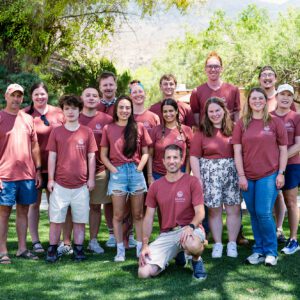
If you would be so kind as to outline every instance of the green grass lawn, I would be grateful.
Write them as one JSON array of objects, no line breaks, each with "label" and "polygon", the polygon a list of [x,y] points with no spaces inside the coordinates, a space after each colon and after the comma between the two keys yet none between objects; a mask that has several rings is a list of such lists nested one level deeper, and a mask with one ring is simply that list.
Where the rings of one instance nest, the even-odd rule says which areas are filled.
[{"label": "green grass lawn", "polygon": [[[211,243],[207,248],[203,256],[208,274],[207,280],[200,283],[191,279],[192,273],[190,268],[178,268],[172,261],[166,271],[156,278],[148,280],[138,280],[137,275],[137,262],[134,249],[127,251],[127,260],[123,263],[116,263],[112,262],[115,253],[115,249],[107,249],[104,255],[96,255],[88,254],[88,258],[85,262],[77,263],[73,262],[70,257],[64,257],[58,262],[54,264],[46,264],[43,257],[38,261],[28,261],[15,258],[17,243],[14,225],[14,213],[11,219],[8,243],[9,251],[12,261],[11,265],[0,265],[1,286],[0,293],[0,299],[47,299],[51,300],[68,299],[281,299],[300,299],[300,251],[291,256],[280,256],[277,267],[270,268],[263,265],[255,266],[244,265],[244,260],[251,252],[250,248],[239,247],[239,258],[231,259],[225,256],[221,259],[211,259]],[[41,223],[41,237],[42,243],[46,248],[48,241],[48,223],[46,213],[43,211]],[[246,236],[252,238],[248,214],[243,219]],[[103,229],[100,238],[102,246],[107,238],[107,231]],[[156,221],[155,226],[155,233],[159,232]],[[226,232],[222,241],[226,244]],[[286,223],[284,228],[289,228]]]}]

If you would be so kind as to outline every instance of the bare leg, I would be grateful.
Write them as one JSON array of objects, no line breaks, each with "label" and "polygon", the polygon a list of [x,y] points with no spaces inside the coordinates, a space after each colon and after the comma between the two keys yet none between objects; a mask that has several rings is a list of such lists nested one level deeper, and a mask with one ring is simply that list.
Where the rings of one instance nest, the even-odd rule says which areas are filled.
[{"label": "bare leg", "polygon": [[55,223],[51,222],[50,224],[49,237],[49,241],[50,245],[58,245],[61,232],[62,223]]},{"label": "bare leg", "polygon": [[229,242],[236,242],[237,237],[241,226],[240,209],[240,205],[236,205],[228,206],[230,205],[225,205],[226,212],[227,216],[226,221],[228,233],[228,238]]},{"label": "bare leg", "polygon": [[288,218],[290,230],[290,238],[293,239],[297,240],[297,235],[299,220],[299,212],[298,208],[297,201],[298,188],[296,186],[296,188],[284,191],[283,192],[285,202],[287,207],[288,213]]},{"label": "bare leg", "polygon": [[[99,231],[99,229],[101,222],[101,204],[90,204],[89,221],[90,239],[91,240],[98,237],[97,236]],[[75,236],[74,238],[75,241]],[[75,233],[73,234],[75,235]]]},{"label": "bare leg", "polygon": [[109,203],[104,205],[104,213],[107,225],[109,232],[109,234],[113,234],[113,207],[112,203]]},{"label": "bare leg", "polygon": [[42,196],[42,191],[40,188],[38,191],[37,200],[33,205],[32,203],[29,207],[28,218],[28,224],[29,230],[31,237],[33,243],[38,241],[40,240],[39,237],[38,228],[40,216],[40,207]]},{"label": "bare leg", "polygon": [[142,240],[142,231],[143,215],[144,197],[144,193],[140,193],[142,194],[138,194],[132,195],[130,196],[131,204],[131,208],[133,220],[135,226],[137,241],[141,242]]},{"label": "bare leg", "polygon": [[25,251],[27,249],[26,244],[26,240],[28,225],[28,215],[29,205],[25,205],[17,204],[16,207],[16,226],[18,238],[18,248],[17,255],[19,255]]},{"label": "bare leg", "polygon": [[275,205],[274,207],[276,223],[276,228],[283,230],[282,229],[283,223],[285,215],[286,206],[285,205],[283,197],[281,193],[279,193],[276,199]]},{"label": "bare leg", "polygon": [[150,278],[156,276],[160,273],[160,269],[159,266],[155,265],[146,264],[145,266],[139,266],[138,273],[138,277],[142,279],[145,279]]},{"label": "bare leg", "polygon": [[125,209],[125,204],[127,195],[123,195],[114,195],[112,196],[113,206],[113,221],[114,233],[117,243],[119,243],[123,242],[123,231],[122,227]]},{"label": "bare leg", "polygon": [[63,240],[65,245],[71,245],[72,235],[73,225],[71,212],[71,208],[69,206],[68,211],[66,216],[65,223],[63,225]]},{"label": "bare leg", "polygon": [[73,223],[74,233],[74,244],[78,245],[82,245],[84,241],[85,233],[85,224],[83,223]]},{"label": "bare leg", "polygon": [[212,233],[213,238],[215,243],[222,243],[222,231],[223,227],[222,214],[222,205],[221,207],[215,208],[209,208],[209,227]]},{"label": "bare leg", "polygon": [[7,241],[8,227],[9,217],[11,213],[12,209],[12,206],[0,206],[0,253],[6,253],[8,252],[7,247]]}]

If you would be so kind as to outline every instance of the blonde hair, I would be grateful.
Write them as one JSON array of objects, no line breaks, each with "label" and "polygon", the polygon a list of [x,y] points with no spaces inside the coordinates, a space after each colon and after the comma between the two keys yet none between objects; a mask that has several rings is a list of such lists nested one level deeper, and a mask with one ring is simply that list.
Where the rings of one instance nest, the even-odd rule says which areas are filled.
[{"label": "blonde hair", "polygon": [[[249,127],[249,125],[253,118],[253,113],[252,109],[249,104],[249,100],[253,92],[258,92],[264,95],[264,97],[266,100],[266,102],[268,98],[267,95],[263,89],[259,87],[255,87],[251,89],[248,95],[247,100],[243,108],[242,119],[242,120],[245,130]],[[271,119],[271,117],[268,111],[268,107],[267,104],[266,104],[263,110],[263,118],[264,125],[267,125]]]}]

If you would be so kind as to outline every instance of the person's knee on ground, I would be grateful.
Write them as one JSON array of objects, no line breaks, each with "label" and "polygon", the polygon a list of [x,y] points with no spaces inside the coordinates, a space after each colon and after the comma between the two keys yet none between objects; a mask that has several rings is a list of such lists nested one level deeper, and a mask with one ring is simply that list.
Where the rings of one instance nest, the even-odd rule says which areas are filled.
[{"label": "person's knee on ground", "polygon": [[157,265],[153,265],[147,264],[144,266],[140,266],[138,270],[138,277],[141,279],[145,279],[153,277],[158,275],[159,271],[159,267]]}]

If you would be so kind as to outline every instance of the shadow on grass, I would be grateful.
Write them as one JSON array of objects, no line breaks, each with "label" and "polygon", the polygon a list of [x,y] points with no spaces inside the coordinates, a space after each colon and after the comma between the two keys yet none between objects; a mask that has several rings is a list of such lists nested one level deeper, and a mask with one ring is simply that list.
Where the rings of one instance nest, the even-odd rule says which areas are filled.
[{"label": "shadow on grass", "polygon": [[[107,249],[102,256],[88,254],[88,260],[81,263],[74,263],[70,257],[64,257],[57,263],[52,265],[44,263],[43,258],[39,261],[28,261],[14,258],[12,254],[12,265],[0,267],[2,285],[0,295],[0,299],[58,299],[169,299],[281,299],[300,299],[299,281],[300,275],[300,253],[287,257],[281,256],[277,267],[269,268],[262,265],[256,266],[250,266],[244,265],[243,261],[251,252],[251,248],[239,247],[239,257],[235,259],[227,258],[224,250],[224,258],[211,260],[211,245],[209,245],[203,256],[208,273],[207,281],[199,282],[192,280],[192,268],[178,268],[172,261],[166,270],[159,277],[148,280],[141,280],[137,278],[137,269],[138,265],[134,249],[126,252],[127,260],[123,263],[112,263],[115,253],[115,249]],[[13,227],[11,228],[8,246],[11,253],[16,249],[17,245]],[[251,230],[248,215],[244,220],[246,224],[245,229],[247,236],[251,236]],[[42,225],[43,232],[47,232],[47,224],[45,216],[43,216]],[[108,234],[101,233],[101,244],[103,244]],[[47,234],[42,234],[43,244],[47,244]],[[157,222],[154,231],[158,232]],[[224,242],[226,234],[224,233]]]}]

